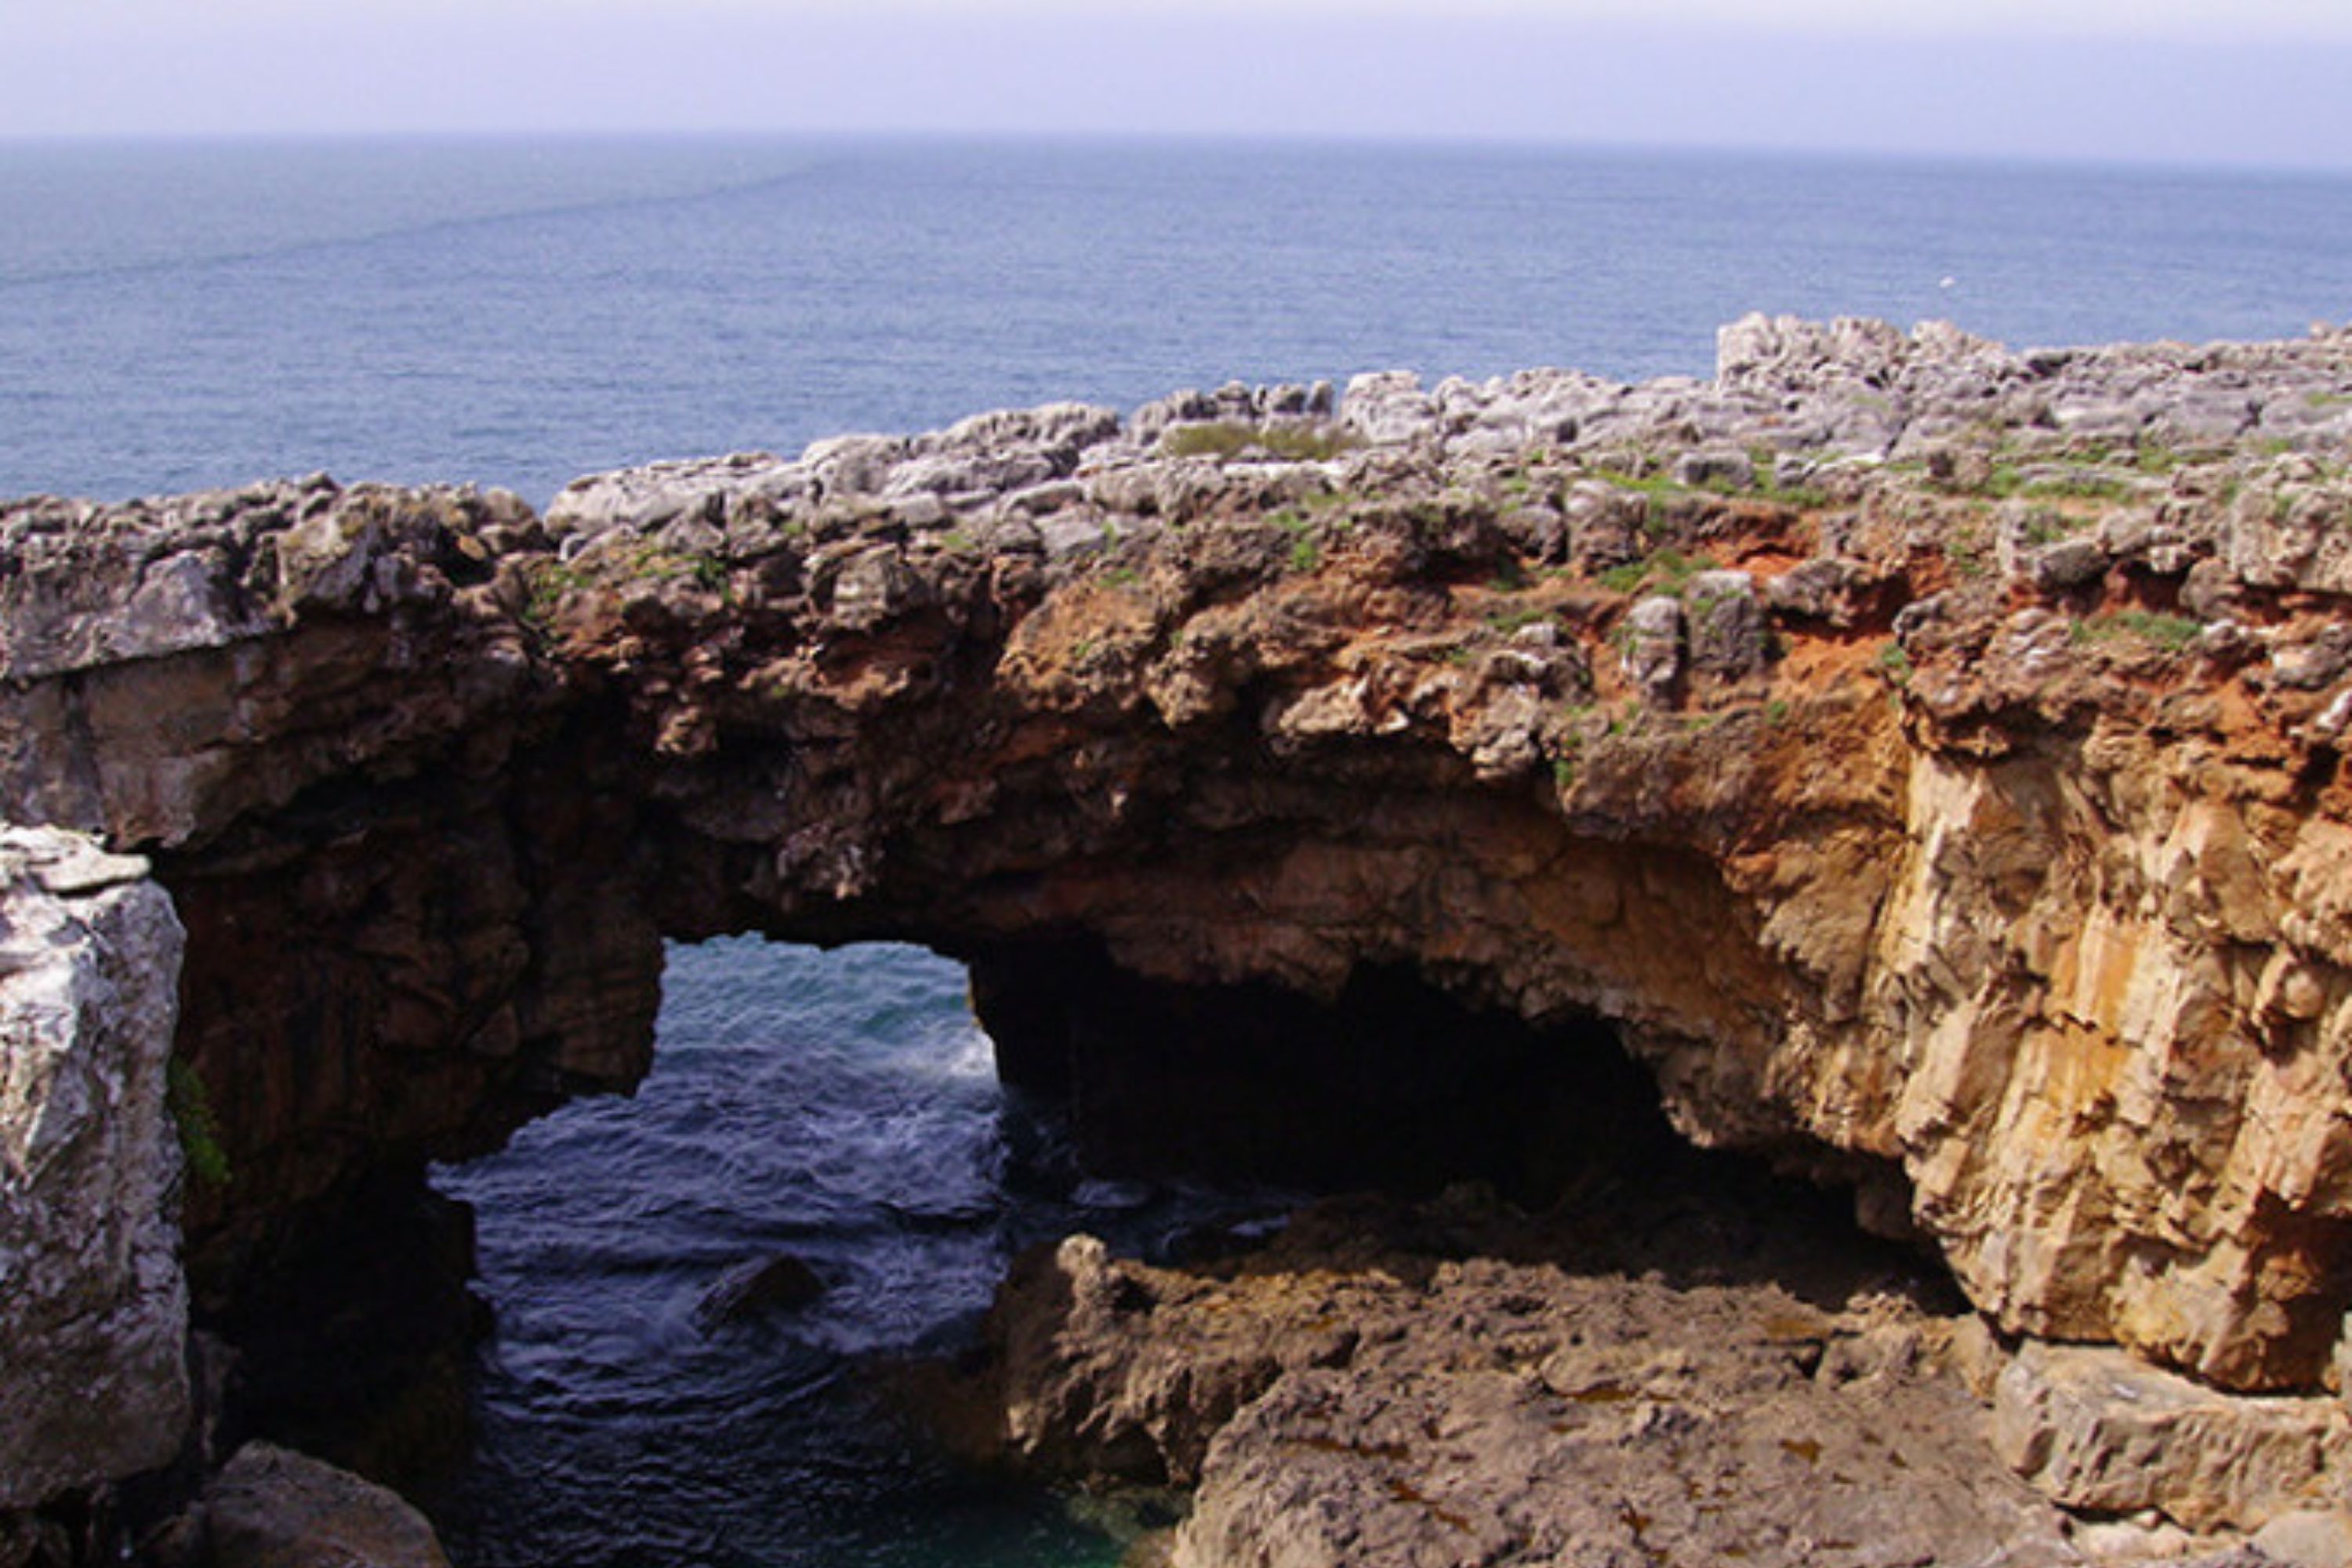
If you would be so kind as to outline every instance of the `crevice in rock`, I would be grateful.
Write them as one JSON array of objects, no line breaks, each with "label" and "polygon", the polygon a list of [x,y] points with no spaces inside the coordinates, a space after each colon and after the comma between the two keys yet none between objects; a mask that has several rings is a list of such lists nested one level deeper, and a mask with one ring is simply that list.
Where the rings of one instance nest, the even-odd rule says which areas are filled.
[{"label": "crevice in rock", "polygon": [[406,1493],[425,1487],[461,1460],[471,1439],[467,1394],[472,1348],[489,1330],[487,1309],[468,1289],[475,1262],[472,1211],[430,1190],[421,1166],[381,1170],[284,1218],[236,1256],[233,1292],[215,1279],[211,1305],[195,1312],[195,1328],[229,1347],[216,1447],[225,1454],[257,1437],[325,1459]]}]

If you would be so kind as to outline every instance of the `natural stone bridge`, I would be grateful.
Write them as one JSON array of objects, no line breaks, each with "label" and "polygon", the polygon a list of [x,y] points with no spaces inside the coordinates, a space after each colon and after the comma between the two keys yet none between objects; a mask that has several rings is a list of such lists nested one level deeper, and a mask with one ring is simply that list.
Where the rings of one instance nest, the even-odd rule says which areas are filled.
[{"label": "natural stone bridge", "polygon": [[[1297,1162],[1350,1176],[1437,1173],[1465,1144],[1502,1151],[1504,1177],[1538,1182],[1564,1160],[1583,1063],[1605,1079],[1622,1041],[1685,1136],[1853,1189],[1869,1227],[1927,1239],[2004,1333],[2116,1343],[2233,1390],[2317,1389],[2352,1300],[2352,812],[2338,759],[2352,705],[2352,341],[2019,355],[1945,330],[1754,320],[1727,330],[1719,378],[1627,387],[1555,372],[1424,391],[1405,381],[1187,396],[1120,418],[1076,405],[986,416],[943,433],[637,470],[575,484],[541,518],[507,494],[290,483],[112,508],[37,500],[0,512],[0,808],[148,857],[187,931],[175,1051],[205,1087],[234,1181],[187,1186],[184,1218],[199,1300],[224,1305],[292,1213],[330,1211],[367,1176],[480,1150],[569,1093],[629,1085],[646,1067],[664,939],[751,929],[798,941],[913,939],[967,961],[1010,1079],[1070,1095],[1098,1155],[1148,1163]],[[1144,1027],[1213,1011],[1234,991],[1360,1004],[1320,1030]],[[1517,1022],[1490,1035],[1429,1027],[1432,992]]]}]

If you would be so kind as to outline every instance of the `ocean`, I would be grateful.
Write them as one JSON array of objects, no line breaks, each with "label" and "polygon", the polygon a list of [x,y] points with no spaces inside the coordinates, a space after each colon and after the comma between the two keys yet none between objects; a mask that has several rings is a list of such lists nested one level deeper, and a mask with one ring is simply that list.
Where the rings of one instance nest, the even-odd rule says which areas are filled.
[{"label": "ocean", "polygon": [[[930,1452],[865,1371],[882,1360],[954,1351],[969,1342],[1013,1251],[1084,1228],[1148,1251],[1198,1224],[1268,1218],[1287,1205],[1282,1194],[1078,1179],[1058,1160],[1013,1166],[989,1043],[970,1015],[961,969],[921,949],[873,943],[824,953],[743,936],[668,950],[656,1068],[634,1097],[581,1101],[522,1131],[500,1154],[438,1173],[436,1185],[476,1209],[481,1289],[498,1317],[478,1373],[474,1459],[426,1501],[459,1568],[1112,1568],[1118,1544],[1063,1498],[971,1475]],[[730,1271],[784,1254],[808,1264],[825,1288],[810,1305],[715,1322],[698,1310]]]},{"label": "ocean", "polygon": [[1948,320],[2011,343],[2299,335],[2315,317],[2352,315],[2352,182],[2339,179],[1798,160],[1719,155],[1397,146],[363,141],[344,143],[0,144],[0,496],[49,490],[110,500],[326,469],[341,479],[467,480],[514,489],[538,505],[578,473],[667,457],[800,446],[849,429],[925,429],[989,407],[1072,398],[1126,407],[1184,385],[1330,378],[1386,367],[1480,377],[1545,363],[1629,377],[1708,372],[1715,327],[1748,310]]},{"label": "ocean", "polygon": [[[928,428],[989,407],[1074,398],[1126,407],[1185,385],[1331,379],[1386,367],[1477,377],[1552,363],[1627,377],[1708,373],[1716,326],[1749,310],[1945,320],[2015,344],[2289,335],[2352,313],[2352,180],[1534,149],[1240,144],[456,141],[0,145],[0,497],[49,491],[112,500],[293,474],[508,486],[540,505],[576,474],[658,458],[798,447],[830,433]],[[871,1360],[962,1343],[1013,1248],[1083,1225],[1145,1246],[1206,1215],[1261,1214],[1279,1196],[1030,1179],[1010,1158],[1003,1102],[955,967],[911,948],[814,952],[740,939],[671,950],[655,1072],[635,1098],[578,1103],[522,1131],[506,1152],[436,1176],[479,1216],[481,1287],[499,1325],[481,1354],[475,1458],[432,1501],[460,1568],[529,1564],[1070,1568],[1115,1562],[1118,1547],[1052,1497],[983,1485],[911,1444],[859,1373]],[[728,1269],[782,1251],[807,1260],[827,1286],[811,1307],[712,1328],[694,1310]]]}]

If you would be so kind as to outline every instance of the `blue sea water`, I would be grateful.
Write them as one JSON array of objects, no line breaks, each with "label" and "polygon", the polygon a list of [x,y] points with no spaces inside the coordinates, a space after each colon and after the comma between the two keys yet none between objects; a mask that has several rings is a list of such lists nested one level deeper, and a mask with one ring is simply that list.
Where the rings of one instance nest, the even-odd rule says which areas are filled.
[{"label": "blue sea water", "polygon": [[[540,504],[576,474],[663,457],[799,446],[841,430],[926,428],[989,407],[1073,397],[1126,406],[1186,384],[1333,378],[1381,367],[1482,376],[1549,363],[1630,376],[1707,373],[1716,326],[1748,310],[1948,320],[2014,343],[2278,336],[2352,314],[2352,181],[1541,150],[1363,146],[583,142],[0,145],[0,497],[47,490],[111,499],[328,469],[340,478],[503,484]],[[438,1504],[461,1568],[532,1563],[1076,1568],[1113,1555],[1048,1499],[1001,1495],[906,1445],[854,1369],[967,1332],[1013,1246],[1078,1223],[1146,1237],[1234,1198],[1101,1186],[1038,1193],[1009,1184],[1000,1099],[953,967],[909,949],[815,954],[734,941],[670,952],[656,1072],[635,1099],[575,1104],[441,1184],[478,1206],[483,1287],[500,1321],[483,1363],[478,1458]],[[811,1260],[832,1287],[808,1311],[705,1332],[692,1307],[729,1268],[783,1249]]]},{"label": "blue sea water", "polygon": [[326,469],[345,479],[470,480],[514,488],[538,504],[578,473],[657,458],[753,448],[786,451],[842,430],[926,428],[987,407],[1073,397],[1127,406],[1182,385],[1333,377],[1384,367],[1480,376],[1544,363],[1631,376],[1708,370],[1715,327],[1749,310],[1950,320],[2014,343],[2299,334],[2314,318],[2352,316],[2352,183],[2340,178],[1990,167],[1623,152],[1357,145],[683,141],[0,145],[0,495],[52,490],[110,499]]},{"label": "blue sea water", "polygon": [[[1208,1217],[1253,1213],[1263,1196],[1100,1183],[1013,1184],[991,1046],[971,1017],[960,968],[918,948],[870,944],[826,953],[741,938],[668,950],[656,1068],[633,1099],[580,1101],[522,1131],[502,1153],[439,1173],[437,1185],[477,1209],[481,1289],[499,1314],[475,1396],[480,1429],[472,1465],[433,1506],[455,1562],[477,1568],[1107,1568],[1118,1556],[1109,1539],[1073,1519],[1059,1498],[1006,1489],[959,1470],[909,1437],[862,1368],[874,1359],[950,1349],[967,1340],[1014,1248],[1086,1227],[1138,1244]],[[785,1253],[805,1262],[827,1286],[814,1305],[712,1323],[696,1309],[730,1270]]]}]

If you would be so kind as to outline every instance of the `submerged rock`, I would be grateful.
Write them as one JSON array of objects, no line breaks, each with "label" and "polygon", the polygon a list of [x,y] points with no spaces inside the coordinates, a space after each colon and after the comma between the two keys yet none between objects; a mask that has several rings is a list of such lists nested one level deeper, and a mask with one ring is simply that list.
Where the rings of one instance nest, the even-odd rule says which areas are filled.
[{"label": "submerged rock", "polygon": [[819,1300],[826,1288],[823,1279],[804,1261],[789,1254],[747,1262],[729,1271],[700,1299],[694,1310],[695,1321],[706,1333],[773,1313],[799,1310]]}]

